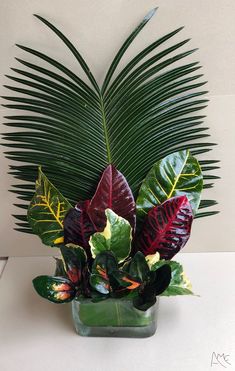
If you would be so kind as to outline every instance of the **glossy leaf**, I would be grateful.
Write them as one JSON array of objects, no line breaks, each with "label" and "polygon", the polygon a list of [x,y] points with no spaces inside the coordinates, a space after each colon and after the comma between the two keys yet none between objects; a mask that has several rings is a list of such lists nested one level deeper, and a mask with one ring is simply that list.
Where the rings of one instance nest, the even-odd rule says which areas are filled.
[{"label": "glossy leaf", "polygon": [[[41,16],[37,16],[64,44],[81,67],[90,81],[91,87],[67,66],[39,51],[22,45],[17,45],[25,54],[38,61],[34,62],[16,58],[22,68],[14,68],[12,74],[7,76],[12,83],[5,86],[13,93],[3,98],[8,101],[5,108],[14,110],[14,115],[8,115],[5,125],[16,129],[3,134],[7,149],[6,157],[15,162],[10,167],[10,174],[17,179],[14,189],[20,200],[17,205],[24,210],[24,201],[31,201],[33,190],[33,184],[37,176],[37,168],[40,163],[48,177],[73,206],[80,200],[91,199],[100,175],[104,168],[112,163],[119,169],[126,178],[135,197],[142,181],[153,164],[173,152],[188,149],[195,155],[204,153],[212,149],[213,143],[206,140],[208,135],[204,126],[201,110],[206,107],[207,101],[204,97],[207,91],[200,88],[203,86],[202,75],[197,73],[199,68],[198,62],[184,63],[183,60],[192,54],[194,50],[180,52],[189,39],[171,43],[172,39],[182,28],[173,31],[156,40],[138,53],[113,77],[121,59],[131,43],[154,14],[154,9],[144,18],[125,41],[119,50],[110,66],[101,89],[100,89],[87,63],[75,47],[61,31]],[[23,221],[16,229],[24,232],[30,232],[27,222]],[[207,213],[199,213],[197,217],[214,214],[214,210]],[[209,177],[207,167],[203,171],[205,177]],[[30,185],[26,192],[22,187]],[[212,206],[207,201],[206,206]]]},{"label": "glossy leaf", "polygon": [[144,255],[139,250],[130,261],[126,268],[125,269],[133,278],[137,278],[138,279],[142,282],[145,282],[148,278],[149,268]]},{"label": "glossy leaf", "polygon": [[90,203],[88,210],[89,215],[95,225],[98,231],[102,231],[106,224],[106,220],[105,209],[111,209],[118,215],[129,221],[133,229],[135,229],[135,201],[132,194],[131,190],[125,178],[113,165],[109,165],[105,170],[102,175],[101,179],[96,190],[95,194]]},{"label": "glossy leaf", "polygon": [[142,282],[140,278],[136,277],[134,277],[126,272],[121,270],[117,270],[112,273],[112,276],[116,279],[120,286],[121,286],[127,289],[128,290],[134,290],[141,286]]},{"label": "glossy leaf", "polygon": [[92,273],[90,277],[90,283],[92,287],[102,294],[108,294],[111,290],[111,285],[110,278],[112,275],[112,273],[117,271],[118,269],[118,265],[115,257],[112,253],[108,251],[104,251],[99,254],[95,259],[92,266]]},{"label": "glossy leaf", "polygon": [[90,283],[92,287],[96,289],[96,291],[97,291],[102,294],[105,295],[109,294],[110,290],[110,284],[109,280],[101,276],[103,275],[95,274],[91,274],[90,279]]},{"label": "glossy leaf", "polygon": [[145,311],[151,307],[156,303],[156,297],[154,293],[154,290],[150,290],[152,291],[141,295],[139,295],[133,299],[133,304],[136,309],[143,311]]},{"label": "glossy leaf", "polygon": [[47,276],[43,275],[45,276],[39,276],[34,279],[33,282],[34,287],[37,293],[44,298],[55,303],[64,303],[72,301],[74,299],[76,292],[75,288],[72,283],[68,279],[61,277],[53,277]]},{"label": "glossy leaf", "polygon": [[118,269],[117,261],[113,254],[108,251],[100,253],[96,258],[92,266],[92,273],[90,279],[91,286],[100,293],[104,295],[110,294],[114,297],[119,297],[126,296],[129,291],[137,289],[141,284],[141,280],[138,278],[134,278],[128,273],[124,271]]},{"label": "glossy leaf", "polygon": [[103,278],[108,279],[109,275],[113,273],[112,272],[117,270],[118,268],[118,264],[114,254],[112,252],[108,251],[104,251],[97,255],[93,263],[92,268],[92,273],[101,275]]},{"label": "glossy leaf", "polygon": [[53,185],[39,167],[38,179],[36,183],[36,191],[30,204],[28,210],[28,219],[33,232],[39,236],[44,244],[51,246],[55,246],[64,242],[63,220],[67,212],[71,207],[70,203],[63,196]]},{"label": "glossy leaf", "polygon": [[171,259],[180,249],[184,247],[190,236],[192,220],[193,219],[191,206],[186,196],[177,196],[166,201],[161,205],[157,206],[150,210],[145,221],[142,232],[136,243],[136,249],[142,251],[144,255],[155,254],[153,253],[159,252],[161,259]]},{"label": "glossy leaf", "polygon": [[167,264],[164,265],[156,270],[155,283],[154,281],[155,292],[156,296],[160,295],[165,292],[169,285],[171,280],[172,271],[171,270],[171,266]]},{"label": "glossy leaf", "polygon": [[170,283],[171,279],[171,269],[169,265],[165,264],[158,269],[154,272],[152,272],[153,274],[152,282],[146,284],[143,291],[139,293],[139,294],[133,301],[134,306],[138,309],[144,311],[146,310],[153,305],[156,301],[156,296],[157,296],[163,293],[167,288]]},{"label": "glossy leaf", "polygon": [[60,246],[60,249],[64,263],[65,270],[67,275],[71,282],[75,284],[77,284],[81,283],[82,276],[82,272],[85,266],[87,261],[87,257],[85,252],[83,248],[77,245],[71,244],[67,244],[69,245],[64,245]]},{"label": "glossy leaf", "polygon": [[81,294],[85,297],[91,298],[91,288],[89,280],[90,280],[90,271],[88,265],[86,265],[82,271],[82,279]]},{"label": "glossy leaf", "polygon": [[171,279],[170,283],[168,287],[161,295],[164,296],[187,295],[193,295],[192,288],[192,286],[183,269],[183,267],[179,262],[173,261],[166,261],[162,260],[153,265],[152,270],[156,270],[157,269],[166,263],[171,267],[171,273],[172,271]]},{"label": "glossy leaf", "polygon": [[100,293],[101,292],[95,291],[93,290],[91,293],[92,302],[95,303],[101,302],[109,298],[109,295]]},{"label": "glossy leaf", "polygon": [[90,243],[92,256],[94,258],[100,253],[104,251],[111,251],[115,256],[119,262],[123,261],[129,256],[131,249],[132,232],[131,227],[128,221],[114,213],[112,210],[108,209],[105,212],[107,220],[106,226],[103,232],[97,232],[91,236],[89,243]]},{"label": "glossy leaf", "polygon": [[59,277],[63,277],[67,278],[67,275],[65,269],[63,260],[60,258],[55,257],[56,265],[55,273],[54,275]]},{"label": "glossy leaf", "polygon": [[192,207],[193,213],[195,216],[200,203],[201,193],[203,186],[203,178],[200,166],[197,160],[188,151],[184,150],[170,154],[161,160],[154,164],[152,168],[147,175],[142,184],[139,193],[136,204],[137,206],[137,213],[139,220],[143,220],[150,210],[155,206],[161,204],[168,199],[177,196],[186,195]]},{"label": "glossy leaf", "polygon": [[87,212],[87,209],[91,201],[87,200],[88,201],[82,201],[76,204],[75,208],[71,208],[66,215],[64,221],[64,240],[65,244],[71,243],[79,245],[85,249],[88,256],[90,257],[90,253],[89,238],[96,230]]},{"label": "glossy leaf", "polygon": [[154,253],[156,254],[152,254],[145,256],[145,259],[147,263],[150,270],[152,270],[152,268],[158,261],[159,263],[160,257],[160,256],[159,252]]}]

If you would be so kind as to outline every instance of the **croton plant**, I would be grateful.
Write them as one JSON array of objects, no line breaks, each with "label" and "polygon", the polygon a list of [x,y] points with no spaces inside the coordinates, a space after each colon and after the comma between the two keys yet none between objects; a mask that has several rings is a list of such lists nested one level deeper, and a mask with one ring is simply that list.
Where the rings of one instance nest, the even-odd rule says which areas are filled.
[{"label": "croton plant", "polygon": [[136,201],[125,177],[114,165],[110,164],[104,169],[92,200],[79,200],[75,207],[55,188],[40,168],[35,193],[28,210],[28,219],[33,232],[39,236],[44,244],[61,249],[61,257],[56,258],[56,271],[54,276],[38,276],[33,281],[34,287],[39,295],[55,303],[64,303],[81,298],[89,298],[95,302],[111,298],[121,298],[133,300],[133,306],[140,310],[146,310],[154,304],[158,295],[175,295],[192,294],[191,285],[184,272],[182,265],[172,259],[185,245],[189,238],[193,219],[197,211],[203,186],[203,179],[200,166],[196,158],[192,156],[187,149],[171,154],[155,163],[140,186]]}]

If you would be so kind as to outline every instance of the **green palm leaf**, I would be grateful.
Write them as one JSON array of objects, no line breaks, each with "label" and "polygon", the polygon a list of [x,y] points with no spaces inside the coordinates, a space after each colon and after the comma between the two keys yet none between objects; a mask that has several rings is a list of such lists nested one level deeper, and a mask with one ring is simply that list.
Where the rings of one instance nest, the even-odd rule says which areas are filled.
[{"label": "green palm leaf", "polygon": [[[211,150],[214,143],[204,141],[208,137],[207,128],[202,125],[204,116],[199,112],[207,105],[206,90],[200,90],[204,83],[201,79],[202,75],[197,73],[200,67],[198,62],[175,65],[177,61],[182,61],[196,50],[177,51],[190,40],[184,40],[169,47],[168,43],[182,28],[175,30],[155,41],[139,53],[115,76],[116,69],[122,57],[134,39],[155,13],[155,8],[143,20],[127,39],[114,58],[104,80],[103,87],[99,87],[87,64],[73,44],[52,24],[40,16],[35,16],[55,33],[71,52],[85,73],[87,81],[83,80],[76,74],[61,63],[39,51],[23,46],[17,46],[36,58],[37,62],[33,63],[17,58],[18,62],[27,69],[12,69],[17,76],[7,76],[14,84],[5,86],[17,95],[3,97],[10,102],[3,106],[17,111],[16,115],[8,116],[5,125],[18,130],[3,134],[8,149],[5,153],[6,157],[21,164],[10,164],[10,174],[24,182],[10,190],[17,194],[20,200],[29,202],[34,191],[34,183],[37,176],[37,168],[40,164],[49,179],[72,204],[82,199],[91,198],[101,173],[107,164],[112,163],[125,175],[135,196],[143,179],[154,163],[172,152],[189,149],[193,155],[205,153]],[[218,179],[209,172],[218,168],[213,160],[202,160],[201,163],[204,174],[205,188],[212,188],[211,180]],[[25,215],[16,215],[18,230],[30,232]],[[201,212],[202,208],[214,206],[215,200],[202,200],[198,217],[212,215],[214,211]],[[28,207],[21,201],[17,206],[24,210]],[[46,63],[48,67],[40,67],[40,60]]]}]

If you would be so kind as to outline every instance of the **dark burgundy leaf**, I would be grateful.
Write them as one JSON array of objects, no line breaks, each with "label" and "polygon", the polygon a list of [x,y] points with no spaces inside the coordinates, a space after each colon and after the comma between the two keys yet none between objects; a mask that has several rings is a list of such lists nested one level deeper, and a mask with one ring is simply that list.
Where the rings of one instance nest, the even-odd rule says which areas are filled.
[{"label": "dark burgundy leaf", "polygon": [[138,310],[145,311],[151,307],[156,303],[156,296],[153,288],[150,290],[148,290],[134,298],[133,301],[133,303],[134,307],[138,309]]},{"label": "dark burgundy leaf", "polygon": [[134,231],[135,227],[136,218],[135,213],[135,202],[130,188],[125,178],[113,165],[109,165],[103,173],[94,196],[92,199],[88,208],[88,213],[90,217],[95,225],[98,231],[102,231],[106,224],[106,220],[105,211],[107,208],[111,209],[118,215],[128,220]]},{"label": "dark burgundy leaf", "polygon": [[171,280],[171,269],[170,265],[166,264],[156,270],[155,285],[155,295],[159,295],[165,291],[169,285]]},{"label": "dark burgundy leaf", "polygon": [[136,246],[138,250],[142,251],[144,255],[154,254],[159,251],[161,259],[169,260],[184,246],[189,239],[193,217],[192,208],[186,196],[179,196],[170,199],[150,210],[146,218],[142,233],[136,242]]},{"label": "dark burgundy leaf", "polygon": [[88,242],[91,235],[96,232],[96,230],[87,212],[90,202],[89,200],[85,201],[80,201],[75,207],[69,210],[65,217],[64,222],[64,244],[72,243],[80,246],[84,248],[89,255],[90,248]]},{"label": "dark burgundy leaf", "polygon": [[151,306],[155,304],[156,300],[156,297],[165,291],[169,285],[171,280],[171,267],[167,264],[165,264],[155,271],[150,273],[152,273],[152,278],[151,282],[145,285],[142,291],[139,292],[139,294],[133,301],[134,306],[138,309],[144,311],[151,307]]}]

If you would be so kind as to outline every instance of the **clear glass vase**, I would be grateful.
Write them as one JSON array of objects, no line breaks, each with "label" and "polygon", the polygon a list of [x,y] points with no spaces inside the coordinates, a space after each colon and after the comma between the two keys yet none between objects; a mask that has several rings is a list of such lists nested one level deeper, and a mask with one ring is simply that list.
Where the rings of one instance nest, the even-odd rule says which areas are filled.
[{"label": "clear glass vase", "polygon": [[90,299],[79,299],[72,301],[72,309],[73,319],[76,330],[79,335],[84,336],[111,337],[118,337],[141,338],[152,336],[156,332],[158,300],[155,305],[145,311],[141,311],[135,308],[134,307],[131,300],[117,299],[113,299],[109,298],[109,299],[97,303],[93,303]]}]

